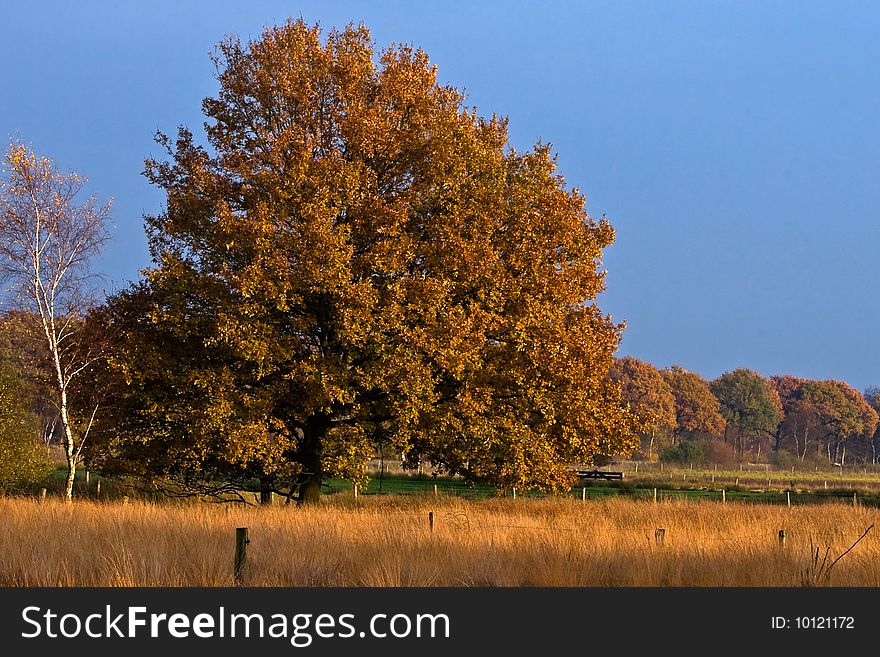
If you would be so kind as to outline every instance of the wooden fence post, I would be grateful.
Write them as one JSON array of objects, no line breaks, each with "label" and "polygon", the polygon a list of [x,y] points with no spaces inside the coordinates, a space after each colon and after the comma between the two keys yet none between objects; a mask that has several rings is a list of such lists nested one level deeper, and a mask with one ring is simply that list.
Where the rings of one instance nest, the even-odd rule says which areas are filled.
[{"label": "wooden fence post", "polygon": [[354,494],[354,499],[357,500],[358,498],[358,486],[356,483],[353,488]]},{"label": "wooden fence post", "polygon": [[438,494],[438,488],[436,482],[433,487],[434,495],[435,496],[439,495]]},{"label": "wooden fence post", "polygon": [[432,533],[434,529],[434,512],[430,511],[428,515],[429,529]]},{"label": "wooden fence post", "polygon": [[653,490],[653,500],[655,504],[657,502],[657,498],[658,492],[657,494],[657,489],[656,486]]},{"label": "wooden fence post", "polygon": [[101,481],[99,478],[96,484],[96,497],[100,497],[101,489]]},{"label": "wooden fence post", "polygon": [[722,489],[722,502],[726,502],[726,493],[725,489]]},{"label": "wooden fence post", "polygon": [[791,502],[790,491],[786,491],[787,501],[787,506],[790,507],[791,507]]},{"label": "wooden fence post", "polygon": [[586,499],[586,487],[583,487],[582,490],[582,501],[585,501]]},{"label": "wooden fence post", "polygon": [[45,488],[41,488],[40,493],[40,499],[44,501],[46,498],[47,493],[47,489]]},{"label": "wooden fence post", "polygon": [[780,547],[784,547],[786,538],[785,531],[784,529],[780,529],[778,532],[778,542]]},{"label": "wooden fence post", "polygon": [[655,543],[658,545],[663,545],[665,538],[665,528],[655,528]]},{"label": "wooden fence post", "polygon": [[236,528],[236,542],[234,572],[234,581],[236,586],[242,586],[245,572],[247,551],[247,546],[250,542],[248,536],[248,528],[244,527],[240,528]]},{"label": "wooden fence post", "polygon": [[512,492],[512,499],[516,500],[516,489],[517,488],[513,487]]}]

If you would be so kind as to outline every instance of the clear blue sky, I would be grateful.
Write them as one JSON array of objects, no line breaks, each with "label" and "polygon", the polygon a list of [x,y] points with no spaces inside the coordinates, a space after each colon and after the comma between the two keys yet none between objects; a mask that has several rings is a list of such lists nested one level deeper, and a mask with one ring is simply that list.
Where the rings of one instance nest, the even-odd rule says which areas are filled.
[{"label": "clear blue sky", "polygon": [[118,289],[148,263],[141,216],[160,210],[163,196],[140,176],[145,156],[161,155],[151,139],[157,129],[172,133],[179,124],[201,128],[200,100],[217,89],[208,55],[213,44],[229,32],[257,38],[263,25],[299,16],[327,27],[365,21],[379,45],[404,41],[423,48],[438,66],[441,80],[464,89],[480,113],[509,116],[513,145],[526,149],[537,139],[552,143],[567,181],[585,192],[591,215],[606,214],[617,230],[617,241],[607,252],[608,287],[599,306],[628,325],[620,350],[663,367],[675,363],[711,378],[736,367],[846,381],[860,389],[880,382],[880,354],[875,331],[880,322],[875,261],[880,240],[880,4],[867,2],[610,0],[601,2],[488,3],[294,2],[7,2],[0,25],[0,61],[4,62],[0,102],[0,136],[19,137],[67,168],[86,173],[96,194],[114,197],[115,240],[98,263]]}]

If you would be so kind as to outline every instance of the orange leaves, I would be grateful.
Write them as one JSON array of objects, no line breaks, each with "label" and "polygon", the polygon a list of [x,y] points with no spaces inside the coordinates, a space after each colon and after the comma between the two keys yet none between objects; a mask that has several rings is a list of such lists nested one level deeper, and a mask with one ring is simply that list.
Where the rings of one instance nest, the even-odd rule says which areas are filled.
[{"label": "orange leaves", "polygon": [[640,433],[654,433],[664,428],[676,429],[676,400],[665,378],[650,364],[630,356],[626,356],[613,364],[610,371],[611,379],[621,386],[623,400],[629,407],[638,420]]},{"label": "orange leaves", "polygon": [[[219,94],[203,102],[211,153],[197,146],[189,133],[181,131],[167,163],[147,162],[148,177],[167,192],[168,213],[147,219],[157,266],[143,289],[155,330],[175,339],[168,370],[183,378],[186,371],[216,371],[210,398],[197,393],[181,407],[190,439],[217,447],[214,464],[234,470],[249,459],[263,459],[270,470],[287,458],[303,476],[320,477],[322,468],[356,475],[375,445],[392,445],[405,457],[420,458],[471,479],[552,489],[568,483],[567,461],[588,462],[598,450],[627,452],[633,448],[633,420],[607,376],[622,329],[594,305],[604,283],[600,253],[614,238],[609,224],[588,218],[580,193],[566,189],[548,145],[519,155],[507,146],[507,119],[485,119],[463,105],[461,92],[437,85],[437,72],[424,52],[405,45],[382,50],[376,65],[369,31],[353,26],[326,34],[300,20],[265,29],[261,38],[245,45],[232,38],[217,46]],[[143,381],[154,382],[161,374],[142,370]],[[283,453],[269,447],[274,439],[286,444]],[[259,423],[284,427],[262,432]]]},{"label": "orange leaves", "polygon": [[674,364],[672,367],[662,370],[662,374],[669,386],[675,398],[676,422],[676,431],[700,432],[718,435],[724,431],[725,421],[721,415],[719,402],[712,393],[706,381],[697,374],[686,370]]}]

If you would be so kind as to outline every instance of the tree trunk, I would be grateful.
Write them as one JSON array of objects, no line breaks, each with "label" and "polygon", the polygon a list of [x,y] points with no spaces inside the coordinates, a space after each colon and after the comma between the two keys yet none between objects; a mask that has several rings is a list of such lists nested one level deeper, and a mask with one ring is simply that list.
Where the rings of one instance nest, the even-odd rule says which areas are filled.
[{"label": "tree trunk", "polygon": [[259,490],[260,494],[260,505],[271,505],[272,501],[271,478],[267,476],[260,476],[260,486]]},{"label": "tree trunk", "polygon": [[310,504],[315,504],[320,501],[321,485],[323,477],[322,462],[323,439],[330,426],[329,416],[317,415],[309,419],[304,430],[300,461],[303,467],[300,477],[300,491],[297,505]]},{"label": "tree trunk", "polygon": [[72,501],[76,467],[77,463],[77,455],[75,442],[70,425],[68,412],[66,391],[62,389],[61,395],[60,414],[62,426],[65,452],[68,470],[66,479],[65,492],[65,500],[69,502]]}]

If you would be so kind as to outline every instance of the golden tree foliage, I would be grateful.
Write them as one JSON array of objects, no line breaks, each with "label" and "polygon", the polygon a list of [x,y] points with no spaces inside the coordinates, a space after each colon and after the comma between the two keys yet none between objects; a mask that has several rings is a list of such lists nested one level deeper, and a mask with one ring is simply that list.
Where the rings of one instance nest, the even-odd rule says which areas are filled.
[{"label": "golden tree foliage", "polygon": [[630,356],[616,360],[609,372],[612,379],[620,384],[623,399],[629,406],[638,422],[640,432],[651,433],[667,428],[674,428],[676,423],[675,408],[675,399],[669,386],[658,370],[649,363]]},{"label": "golden tree foliage", "polygon": [[676,432],[695,432],[719,435],[725,430],[725,421],[720,412],[720,404],[711,391],[707,382],[697,374],[686,370],[676,364],[661,371],[675,398],[676,420]]},{"label": "golden tree foliage", "polygon": [[606,377],[623,328],[598,310],[594,298],[605,287],[600,255],[615,237],[609,223],[588,217],[581,193],[567,188],[548,145],[520,154],[507,144],[507,119],[479,117],[456,89],[437,84],[437,71],[423,52],[407,46],[391,47],[376,55],[369,32],[362,26],[326,33],[301,21],[268,28],[257,41],[224,40],[215,53],[220,93],[203,101],[208,148],[182,128],[175,141],[159,135],[169,161],[148,160],[145,175],[167,193],[167,211],[146,221],[154,264],[140,285],[116,297],[106,314],[127,347],[110,364],[128,383],[120,387],[116,422],[127,429],[109,443],[105,455],[141,454],[157,473],[184,463],[200,471],[243,471],[300,485],[301,500],[314,500],[326,473],[357,477],[376,443],[390,444],[410,465],[425,459],[450,472],[501,485],[553,489],[571,483],[566,461],[590,462],[593,453],[630,452],[637,444],[617,387]]}]

